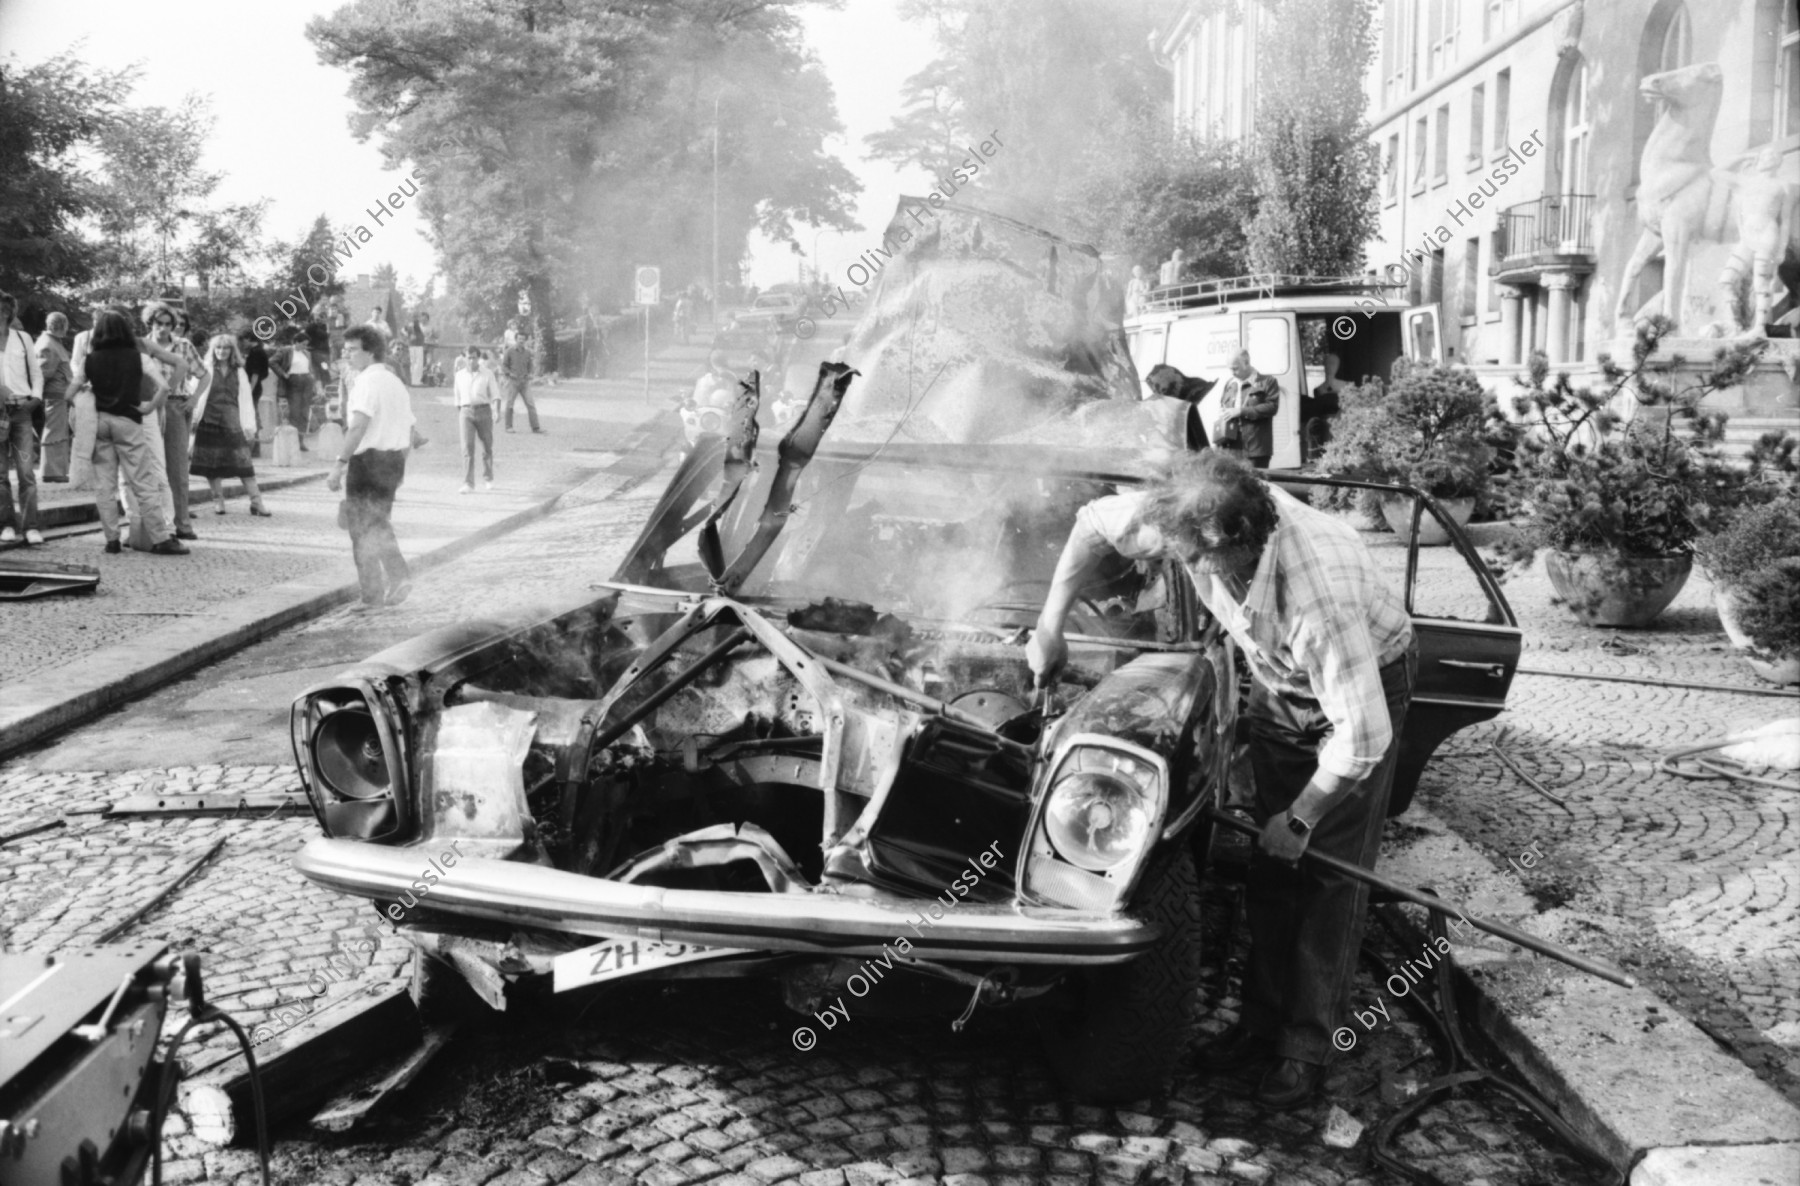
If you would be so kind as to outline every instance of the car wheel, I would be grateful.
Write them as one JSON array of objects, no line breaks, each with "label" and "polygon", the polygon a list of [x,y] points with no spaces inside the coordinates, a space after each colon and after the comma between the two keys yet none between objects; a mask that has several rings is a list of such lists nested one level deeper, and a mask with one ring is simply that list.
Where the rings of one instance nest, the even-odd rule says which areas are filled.
[{"label": "car wheel", "polygon": [[1165,928],[1157,947],[1130,962],[1079,973],[1073,986],[1077,999],[1074,1014],[1045,1019],[1042,1025],[1048,1058],[1067,1091],[1088,1103],[1115,1103],[1157,1095],[1174,1072],[1194,1018],[1201,975],[1201,924],[1197,874],[1191,848],[1184,840],[1147,872],[1136,912]]}]

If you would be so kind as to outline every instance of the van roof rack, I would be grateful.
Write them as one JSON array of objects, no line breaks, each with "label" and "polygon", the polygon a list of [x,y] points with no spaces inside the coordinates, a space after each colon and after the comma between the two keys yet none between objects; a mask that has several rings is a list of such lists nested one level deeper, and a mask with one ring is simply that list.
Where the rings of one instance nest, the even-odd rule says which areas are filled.
[{"label": "van roof rack", "polygon": [[1139,311],[1163,311],[1224,303],[1230,298],[1248,296],[1262,298],[1309,295],[1379,295],[1385,291],[1403,288],[1403,284],[1379,281],[1368,277],[1299,275],[1278,273],[1259,273],[1233,277],[1190,282],[1153,288]]}]

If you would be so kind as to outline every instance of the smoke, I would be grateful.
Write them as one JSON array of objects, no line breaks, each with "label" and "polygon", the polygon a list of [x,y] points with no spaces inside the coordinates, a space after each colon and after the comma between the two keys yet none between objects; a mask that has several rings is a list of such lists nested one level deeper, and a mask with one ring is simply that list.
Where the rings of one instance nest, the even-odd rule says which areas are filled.
[{"label": "smoke", "polygon": [[833,441],[898,439],[958,443],[1027,438],[1031,431],[1064,421],[1083,405],[1113,399],[1136,400],[1137,386],[1108,287],[1094,250],[1011,219],[951,203],[937,213],[927,233],[916,235],[918,199],[902,199],[883,239],[887,260],[844,354],[866,377],[852,389],[832,433]]}]

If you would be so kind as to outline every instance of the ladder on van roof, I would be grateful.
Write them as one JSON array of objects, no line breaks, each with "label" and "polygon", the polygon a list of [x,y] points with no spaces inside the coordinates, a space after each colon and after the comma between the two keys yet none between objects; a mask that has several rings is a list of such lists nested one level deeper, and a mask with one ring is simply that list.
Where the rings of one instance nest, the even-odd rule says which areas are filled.
[{"label": "ladder on van roof", "polygon": [[1384,282],[1365,277],[1300,275],[1276,273],[1260,273],[1233,277],[1176,284],[1152,289],[1139,311],[1144,312],[1175,310],[1213,304],[1222,305],[1234,298],[1263,299],[1290,296],[1380,295],[1384,292],[1404,288],[1403,284]]}]

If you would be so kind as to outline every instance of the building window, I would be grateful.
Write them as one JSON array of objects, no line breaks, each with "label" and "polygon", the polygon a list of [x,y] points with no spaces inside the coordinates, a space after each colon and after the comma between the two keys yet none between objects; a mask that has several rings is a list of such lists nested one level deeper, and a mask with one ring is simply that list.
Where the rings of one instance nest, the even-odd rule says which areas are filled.
[{"label": "building window", "polygon": [[1441,302],[1444,296],[1445,249],[1439,248],[1431,252],[1420,303],[1428,304]]},{"label": "building window", "polygon": [[1427,178],[1429,143],[1429,118],[1421,115],[1415,120],[1413,143],[1413,184],[1414,192],[1421,192],[1425,186]]},{"label": "building window", "polygon": [[1399,135],[1396,133],[1388,136],[1384,176],[1384,196],[1389,201],[1398,200],[1398,175],[1400,164],[1398,159],[1400,151]]},{"label": "building window", "polygon": [[1490,40],[1516,26],[1519,9],[1519,0],[1486,0],[1484,8],[1483,33],[1484,40]]},{"label": "building window", "polygon": [[1560,151],[1552,157],[1556,173],[1550,193],[1573,194],[1586,192],[1588,158],[1590,149],[1591,129],[1587,99],[1587,70],[1584,58],[1577,52],[1565,60],[1552,89],[1551,123],[1561,131]]},{"label": "building window", "polygon": [[1406,90],[1406,0],[1384,0],[1382,11],[1382,42],[1381,77],[1383,81],[1382,101],[1383,107],[1390,107],[1399,102]]},{"label": "building window", "polygon": [[[1689,15],[1682,0],[1661,0],[1653,8],[1645,25],[1638,52],[1638,82],[1654,75],[1682,68],[1692,62],[1692,36]],[[1635,101],[1634,144],[1630,164],[1632,187],[1639,183],[1643,152],[1659,115],[1660,107],[1655,101],[1640,94]]]},{"label": "building window", "polygon": [[1502,257],[1503,231],[1496,229],[1490,234],[1488,279],[1486,305],[1490,319],[1498,315],[1500,308],[1499,282],[1497,276]]},{"label": "building window", "polygon": [[1480,238],[1472,237],[1466,240],[1464,250],[1461,301],[1461,317],[1467,320],[1476,319],[1479,313],[1480,271]]},{"label": "building window", "polygon": [[1447,180],[1448,173],[1447,166],[1449,154],[1450,124],[1450,106],[1446,103],[1438,107],[1436,117],[1436,131],[1433,176],[1434,182]]},{"label": "building window", "polygon": [[1470,115],[1467,159],[1471,168],[1478,167],[1481,154],[1481,147],[1484,142],[1484,119],[1485,85],[1477,85],[1472,90],[1470,100]]},{"label": "building window", "polygon": [[1800,136],[1800,15],[1793,4],[1783,3],[1782,8],[1782,22],[1778,47],[1775,124],[1778,140]]},{"label": "building window", "polygon": [[1426,33],[1427,39],[1427,78],[1435,78],[1445,73],[1456,59],[1458,34],[1460,26],[1460,0],[1422,0],[1428,8]]},{"label": "building window", "polygon": [[1492,145],[1494,153],[1503,153],[1509,148],[1510,69],[1503,69],[1496,75],[1494,97],[1493,140]]}]

